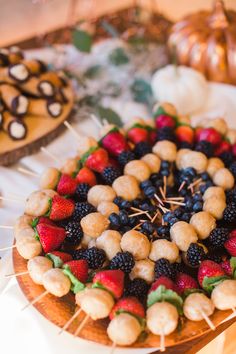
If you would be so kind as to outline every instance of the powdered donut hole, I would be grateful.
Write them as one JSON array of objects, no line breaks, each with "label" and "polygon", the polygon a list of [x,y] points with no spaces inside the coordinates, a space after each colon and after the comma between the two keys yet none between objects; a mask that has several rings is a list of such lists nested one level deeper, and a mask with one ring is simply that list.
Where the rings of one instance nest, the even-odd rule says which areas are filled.
[{"label": "powdered donut hole", "polygon": [[216,157],[213,157],[208,160],[207,172],[212,179],[214,175],[217,171],[218,170],[224,167],[224,164],[222,160]]},{"label": "powdered donut hole", "polygon": [[160,239],[153,242],[152,242],[151,246],[151,250],[149,256],[149,257],[152,261],[156,261],[162,258],[168,259],[170,263],[174,263],[177,259],[179,255],[179,250],[176,244],[167,240],[163,239]]},{"label": "powdered donut hole", "polygon": [[126,164],[124,170],[124,174],[127,175],[135,177],[139,182],[149,179],[151,172],[148,166],[144,161],[138,160],[132,160]]},{"label": "powdered donut hole", "polygon": [[172,241],[175,242],[179,249],[186,252],[189,247],[191,243],[195,243],[198,239],[197,234],[195,230],[192,225],[191,225],[186,222],[182,221],[177,221],[170,229],[170,236]]},{"label": "powdered donut hole", "polygon": [[175,160],[176,166],[179,170],[182,169],[182,159],[185,154],[191,151],[190,149],[181,149],[177,151],[176,162]]},{"label": "powdered donut hole", "polygon": [[83,232],[87,235],[91,237],[97,237],[102,234],[101,233],[107,229],[109,225],[109,221],[108,220],[105,216],[98,212],[93,212],[95,213],[91,213],[82,218],[80,222]]},{"label": "powdered donut hole", "polygon": [[190,167],[193,167],[197,172],[198,173],[204,173],[202,172],[206,171],[208,162],[207,158],[203,153],[195,151],[190,151],[188,152],[182,156],[180,164],[183,169]]},{"label": "powdered donut hole", "polygon": [[124,175],[119,177],[113,182],[112,186],[116,194],[126,200],[131,201],[137,198],[141,192],[139,186],[139,184],[136,178],[132,176],[128,176]]},{"label": "powdered donut hole", "polygon": [[112,202],[116,196],[116,194],[113,188],[109,186],[105,185],[96,185],[89,189],[89,191],[87,197],[88,202],[97,208],[100,203],[105,201],[108,202]]},{"label": "powdered donut hole", "polygon": [[204,193],[203,198],[204,201],[212,197],[216,197],[220,199],[226,200],[225,192],[224,191],[222,187],[214,186],[209,187]]},{"label": "powdered donut hole", "polygon": [[151,283],[154,281],[154,269],[155,263],[152,261],[148,259],[143,259],[145,260],[139,260],[135,262],[135,265],[132,270],[129,276],[132,281],[135,278],[141,278],[145,280],[146,282],[150,284]]},{"label": "powdered donut hole", "polygon": [[190,220],[190,223],[194,228],[198,235],[199,240],[200,239],[204,239],[208,237],[210,233],[216,226],[216,221],[214,217],[209,213],[205,211],[201,211],[193,215]]},{"label": "powdered donut hole", "polygon": [[221,187],[225,190],[227,190],[233,188],[234,184],[234,177],[232,173],[226,168],[221,168],[214,174],[213,179],[214,184]]},{"label": "powdered donut hole", "polygon": [[129,251],[127,252],[129,252],[134,256],[135,260],[141,260],[147,258],[149,254],[150,250],[150,243],[147,237],[143,234],[142,233],[135,230],[131,230],[123,234],[123,236],[121,240],[121,248],[123,252]]},{"label": "powdered donut hole", "polygon": [[155,154],[160,158],[163,160],[170,161],[168,162],[173,162],[176,160],[177,150],[176,146],[173,142],[166,140],[162,140],[164,141],[159,141],[154,145],[152,150],[154,154]]},{"label": "powdered donut hole", "polygon": [[152,153],[150,153],[145,155],[140,159],[143,161],[147,164],[152,174],[153,173],[158,173],[160,169],[161,163],[161,162],[160,158],[156,155]]},{"label": "powdered donut hole", "polygon": [[218,220],[222,219],[224,210],[226,207],[226,202],[224,199],[213,196],[211,197],[206,199],[203,205],[203,210],[209,213],[215,218]]},{"label": "powdered donut hole", "polygon": [[97,211],[101,213],[103,215],[107,217],[112,213],[114,213],[118,214],[119,212],[119,207],[114,203],[106,201],[102,201],[97,207]]}]

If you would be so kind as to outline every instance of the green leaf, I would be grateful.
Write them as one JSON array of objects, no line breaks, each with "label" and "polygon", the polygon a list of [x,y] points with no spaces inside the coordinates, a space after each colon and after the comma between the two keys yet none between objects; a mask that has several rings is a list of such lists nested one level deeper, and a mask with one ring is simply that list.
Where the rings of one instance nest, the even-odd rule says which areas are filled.
[{"label": "green leaf", "polygon": [[232,271],[233,278],[236,279],[236,257],[231,257],[230,260],[230,264]]},{"label": "green leaf", "polygon": [[183,300],[175,291],[168,289],[166,289],[166,287],[162,285],[160,285],[157,289],[151,292],[148,296],[147,303],[148,308],[157,302],[161,302],[165,301],[170,303],[176,307],[179,313],[179,314],[183,314],[182,305],[183,307]]},{"label": "green leaf", "polygon": [[136,102],[145,103],[150,103],[153,97],[151,86],[148,82],[142,79],[136,78],[130,88],[133,95],[133,97]]},{"label": "green leaf", "polygon": [[85,289],[85,285],[81,282],[74,276],[70,270],[70,269],[68,265],[64,265],[63,268],[64,268],[63,271],[64,274],[69,277],[70,280],[72,285],[71,286],[71,292],[72,290],[75,294]]},{"label": "green leaf", "polygon": [[115,27],[107,21],[106,20],[102,20],[101,23],[102,28],[110,35],[114,38],[118,38],[119,37],[119,33]]},{"label": "green leaf", "polygon": [[98,147],[96,146],[94,146],[90,148],[87,152],[83,154],[80,160],[80,162],[83,166],[84,165],[87,159],[92,153],[98,149]]},{"label": "green leaf", "polygon": [[110,108],[106,108],[100,105],[99,105],[97,109],[98,109],[98,112],[97,112],[101,119],[106,119],[109,123],[119,126],[117,127],[122,127],[123,124],[120,116],[114,111]]},{"label": "green leaf", "polygon": [[114,294],[105,287],[100,283],[99,282],[95,282],[94,284],[93,282],[92,288],[96,288],[104,290],[110,293],[113,298],[114,298]]},{"label": "green leaf", "polygon": [[209,293],[211,293],[213,289],[223,281],[223,280],[228,279],[228,276],[222,275],[224,276],[208,277],[204,277],[204,279],[202,285],[203,289]]},{"label": "green leaf", "polygon": [[90,34],[85,31],[78,29],[77,29],[72,32],[72,42],[75,47],[82,52],[86,52],[89,53],[91,49],[92,43],[92,38]]},{"label": "green leaf", "polygon": [[44,216],[49,217],[50,217],[51,210],[52,204],[52,198],[50,198],[48,199],[49,207],[49,208],[47,212]]},{"label": "green leaf", "polygon": [[110,63],[117,66],[127,64],[129,62],[129,58],[125,52],[123,48],[120,47],[115,49],[110,53],[109,58]]},{"label": "green leaf", "polygon": [[84,77],[85,77],[89,79],[91,79],[95,78],[101,73],[102,67],[102,66],[97,64],[97,65],[90,66],[86,71],[85,70]]},{"label": "green leaf", "polygon": [[161,115],[167,115],[171,117],[180,125],[187,125],[185,124],[178,123],[178,117],[173,115],[171,115],[167,112],[166,112],[162,106],[159,106],[157,110],[153,112],[153,117],[155,118]]},{"label": "green leaf", "polygon": [[47,253],[46,256],[49,260],[50,259],[53,263],[54,268],[61,268],[63,266],[63,262],[60,257],[55,255],[51,253]]},{"label": "green leaf", "polygon": [[131,312],[124,310],[121,308],[115,312],[117,316],[118,315],[122,313],[126,313],[136,318],[140,324],[140,326],[144,329],[146,325],[146,321],[145,318],[143,318]]},{"label": "green leaf", "polygon": [[37,230],[35,227],[35,231],[34,238],[39,241],[40,241],[40,238]]},{"label": "green leaf", "polygon": [[35,229],[39,221],[39,219],[37,216],[36,219],[35,217],[31,223],[32,228]]}]

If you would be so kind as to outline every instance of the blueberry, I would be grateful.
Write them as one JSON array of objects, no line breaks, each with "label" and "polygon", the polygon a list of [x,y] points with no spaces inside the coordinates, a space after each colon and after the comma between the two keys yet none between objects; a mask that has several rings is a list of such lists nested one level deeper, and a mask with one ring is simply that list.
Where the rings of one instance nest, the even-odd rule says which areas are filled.
[{"label": "blueberry", "polygon": [[184,169],[184,173],[186,173],[194,177],[195,177],[197,173],[196,174],[196,170],[192,167],[187,167],[189,168]]},{"label": "blueberry", "polygon": [[156,210],[156,207],[151,204],[148,202],[144,202],[140,205],[140,209],[145,211],[152,212]]},{"label": "blueberry", "polygon": [[175,224],[175,223],[179,221],[179,219],[175,217],[172,217],[169,221],[169,225],[171,226]]},{"label": "blueberry", "polygon": [[143,223],[141,228],[145,233],[152,234],[155,230],[155,229],[153,225],[150,221],[147,221]]},{"label": "blueberry", "polygon": [[163,180],[161,179],[157,180],[154,182],[155,187],[158,188],[163,186]]},{"label": "blueberry", "polygon": [[113,199],[113,203],[114,203],[119,207],[120,207],[122,202],[123,202],[123,198],[121,197],[115,197],[114,201]]},{"label": "blueberry", "polygon": [[169,169],[170,165],[170,163],[169,162],[164,160],[164,161],[161,162],[161,168],[164,169]]},{"label": "blueberry", "polygon": [[206,182],[207,189],[208,188],[210,187],[213,186],[213,182],[210,180]]},{"label": "blueberry", "polygon": [[133,207],[138,208],[139,208],[142,201],[143,200],[139,198],[135,198],[137,199],[134,199],[132,203]]},{"label": "blueberry", "polygon": [[144,193],[146,197],[147,196],[149,198],[153,198],[155,193],[157,192],[155,187],[154,186],[150,186],[150,187],[144,189]]},{"label": "blueberry", "polygon": [[129,219],[128,214],[125,210],[121,210],[119,213],[120,221],[122,225],[127,225],[129,223]]},{"label": "blueberry", "polygon": [[119,215],[115,213],[111,213],[109,217],[109,220],[111,224],[111,227],[117,229],[120,227],[121,223]]},{"label": "blueberry", "polygon": [[137,217],[129,217],[129,226],[132,228],[138,224],[139,222],[139,218]]},{"label": "blueberry", "polygon": [[144,189],[149,187],[152,186],[152,182],[150,180],[146,180],[140,183],[140,185],[141,189]]},{"label": "blueberry", "polygon": [[176,209],[175,208],[174,214],[178,219],[183,213],[183,208],[179,207]]},{"label": "blueberry", "polygon": [[131,227],[127,225],[125,226],[123,226],[119,231],[123,234],[131,230]]},{"label": "blueberry", "polygon": [[160,170],[162,171],[160,172],[162,176],[164,176],[168,177],[170,173],[171,172],[167,169],[162,169],[164,170]]},{"label": "blueberry", "polygon": [[157,226],[156,230],[158,235],[163,238],[170,239],[169,228],[169,226],[165,225],[161,225],[163,226]]},{"label": "blueberry", "polygon": [[186,222],[190,222],[189,221],[191,217],[191,213],[185,213],[181,216],[181,220]]},{"label": "blueberry", "polygon": [[153,184],[156,180],[160,179],[160,175],[156,173],[154,174],[152,174],[150,178],[150,179]]},{"label": "blueberry", "polygon": [[205,172],[201,174],[200,177],[201,177],[203,181],[208,181],[210,177],[209,176],[207,172]]},{"label": "blueberry", "polygon": [[186,209],[192,210],[193,204],[193,203],[192,199],[188,199],[185,206],[186,206]]},{"label": "blueberry", "polygon": [[208,188],[206,183],[203,183],[205,184],[200,185],[199,189],[202,194],[204,194],[204,193],[207,189]]},{"label": "blueberry", "polygon": [[195,202],[193,206],[193,210],[194,212],[198,212],[202,210],[203,206],[203,203],[200,201],[196,201],[198,202]]},{"label": "blueberry", "polygon": [[202,201],[202,198],[201,194],[198,193],[194,195],[193,198],[194,202],[201,201]]},{"label": "blueberry", "polygon": [[131,207],[131,203],[129,201],[125,200],[124,199],[121,203],[120,208],[123,209],[129,209]]},{"label": "blueberry", "polygon": [[168,212],[164,214],[163,217],[164,222],[169,222],[170,219],[173,218],[173,213],[172,212]]},{"label": "blueberry", "polygon": [[185,189],[183,189],[178,193],[182,196],[186,196],[188,193],[189,192]]}]

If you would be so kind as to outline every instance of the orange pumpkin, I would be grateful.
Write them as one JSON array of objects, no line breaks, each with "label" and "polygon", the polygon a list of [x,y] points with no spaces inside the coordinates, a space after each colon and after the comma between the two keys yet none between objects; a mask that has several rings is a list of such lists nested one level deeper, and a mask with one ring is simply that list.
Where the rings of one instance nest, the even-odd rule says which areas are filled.
[{"label": "orange pumpkin", "polygon": [[208,79],[212,81],[222,82],[236,84],[236,12],[232,10],[226,11],[222,0],[215,0],[213,12],[203,11],[187,16],[181,21],[175,24],[172,28],[168,43],[171,52],[175,54],[179,63],[185,65],[190,66],[205,74]]}]

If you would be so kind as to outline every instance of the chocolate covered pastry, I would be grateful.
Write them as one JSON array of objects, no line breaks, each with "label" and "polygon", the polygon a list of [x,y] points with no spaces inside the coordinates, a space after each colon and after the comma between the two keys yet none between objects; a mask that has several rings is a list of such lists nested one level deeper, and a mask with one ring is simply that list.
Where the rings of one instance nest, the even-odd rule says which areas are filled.
[{"label": "chocolate covered pastry", "polygon": [[0,87],[0,94],[3,101],[7,108],[14,114],[19,115],[23,115],[27,113],[28,105],[28,98],[21,94],[21,92],[15,87],[11,85],[7,84],[1,84]]},{"label": "chocolate covered pastry", "polygon": [[44,80],[44,81],[35,76],[32,76],[29,80],[21,85],[22,90],[31,95],[38,97],[52,97],[55,95],[56,91],[55,87],[51,82],[47,81]]},{"label": "chocolate covered pastry", "polygon": [[0,82],[14,84],[20,83],[24,82],[28,80],[30,76],[30,73],[28,69],[24,64],[20,63],[16,64],[13,64],[7,67],[0,68]]},{"label": "chocolate covered pastry", "polygon": [[47,71],[47,67],[45,63],[44,63],[40,60],[34,59],[30,59],[32,60],[24,60],[23,59],[22,64],[24,64],[32,75],[38,75]]},{"label": "chocolate covered pastry", "polygon": [[13,46],[9,48],[9,55],[8,53],[9,63],[12,64],[16,64],[21,62],[24,57],[24,55],[22,51],[21,51],[19,47],[15,46]]},{"label": "chocolate covered pastry", "polygon": [[28,113],[33,115],[47,117],[56,118],[61,115],[63,108],[62,104],[59,101],[52,99],[47,100],[43,99],[30,99]]},{"label": "chocolate covered pastry", "polygon": [[4,111],[3,113],[0,113],[0,115],[2,118],[2,127],[4,131],[8,133],[10,138],[13,140],[21,140],[25,138],[27,133],[27,128],[25,124],[22,119],[18,118],[13,115],[8,111]]}]

